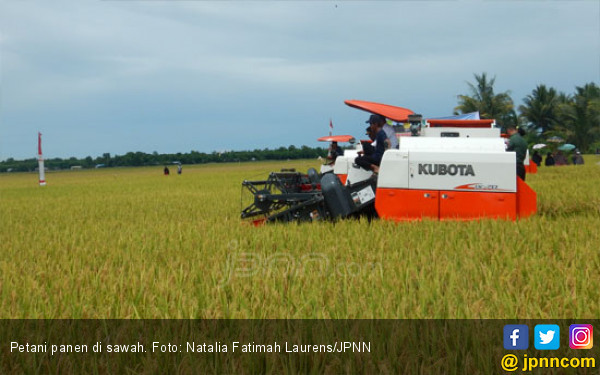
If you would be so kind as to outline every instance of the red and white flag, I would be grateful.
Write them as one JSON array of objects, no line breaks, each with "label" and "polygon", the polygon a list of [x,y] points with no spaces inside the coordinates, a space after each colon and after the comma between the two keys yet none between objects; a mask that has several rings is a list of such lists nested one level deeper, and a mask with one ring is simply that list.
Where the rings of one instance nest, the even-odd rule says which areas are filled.
[{"label": "red and white flag", "polygon": [[38,156],[42,155],[42,151],[41,142],[42,144],[41,137],[42,136],[41,132],[38,132]]}]

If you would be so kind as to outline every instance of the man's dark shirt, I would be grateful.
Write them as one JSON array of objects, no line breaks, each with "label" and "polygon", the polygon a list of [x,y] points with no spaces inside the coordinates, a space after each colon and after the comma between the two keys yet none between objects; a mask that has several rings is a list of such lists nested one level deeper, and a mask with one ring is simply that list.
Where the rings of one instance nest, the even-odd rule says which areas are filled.
[{"label": "man's dark shirt", "polygon": [[523,138],[517,133],[514,133],[510,138],[508,144],[507,151],[515,151],[516,155],[516,160],[517,164],[523,164],[526,156],[527,150],[527,144]]},{"label": "man's dark shirt", "polygon": [[376,143],[375,150],[372,156],[377,162],[378,166],[381,161],[384,151],[385,153],[385,148],[387,137],[386,133],[385,133],[382,128],[377,134],[375,139]]}]

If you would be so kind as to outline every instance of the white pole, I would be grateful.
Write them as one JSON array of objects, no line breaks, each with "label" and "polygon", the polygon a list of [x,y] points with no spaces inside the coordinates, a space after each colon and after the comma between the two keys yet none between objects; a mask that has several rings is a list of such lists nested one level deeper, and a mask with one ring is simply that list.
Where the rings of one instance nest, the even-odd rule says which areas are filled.
[{"label": "white pole", "polygon": [[42,133],[38,132],[38,158],[39,180],[39,184],[40,186],[44,186],[46,185],[45,176],[44,161],[42,153],[41,138]]}]

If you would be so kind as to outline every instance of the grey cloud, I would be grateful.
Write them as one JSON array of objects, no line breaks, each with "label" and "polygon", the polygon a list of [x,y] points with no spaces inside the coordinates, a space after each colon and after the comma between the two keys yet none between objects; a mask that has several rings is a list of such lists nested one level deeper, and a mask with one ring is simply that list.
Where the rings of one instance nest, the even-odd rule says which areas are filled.
[{"label": "grey cloud", "polygon": [[[596,2],[489,2],[475,1],[453,2],[340,2],[294,1],[245,2],[241,1],[52,1],[4,1],[0,6],[1,89],[0,124],[0,158],[24,156],[32,135],[41,127],[55,136],[56,147],[67,155],[134,149],[152,151],[164,143],[160,152],[262,147],[292,144],[313,144],[333,116],[337,131],[354,134],[364,114],[343,106],[343,99],[353,98],[377,101],[409,107],[426,114],[445,115],[456,105],[456,94],[464,93],[473,73],[487,72],[497,76],[497,90],[511,90],[517,103],[540,82],[565,91],[600,77],[599,18],[600,5]],[[225,141],[203,139],[218,136],[214,123],[233,129],[231,138]],[[164,132],[174,127],[186,132],[186,141],[169,140],[164,142]],[[86,151],[79,148],[82,138],[97,137],[98,148]],[[143,131],[145,138],[133,140],[125,134]],[[270,134],[262,139],[249,141],[253,133]],[[275,123],[285,123],[285,128],[276,128]]]}]

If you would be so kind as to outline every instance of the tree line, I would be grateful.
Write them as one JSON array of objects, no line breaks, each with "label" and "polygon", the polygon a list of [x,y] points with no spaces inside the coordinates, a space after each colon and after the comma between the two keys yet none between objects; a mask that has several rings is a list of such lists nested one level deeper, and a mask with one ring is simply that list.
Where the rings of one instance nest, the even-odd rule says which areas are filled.
[{"label": "tree line", "polygon": [[[105,167],[148,166],[156,165],[191,164],[260,161],[268,160],[307,159],[327,156],[327,149],[304,146],[298,147],[291,145],[287,147],[280,147],[276,149],[257,149],[250,151],[232,151],[205,153],[194,151],[187,153],[161,154],[157,152],[150,153],[138,152],[129,152],[123,155],[112,155],[106,152],[101,156],[94,158],[90,156],[80,159],[73,157],[67,159],[57,158],[44,159],[45,167],[50,170],[70,169],[74,167],[90,168]],[[38,166],[38,161],[34,158],[22,160],[16,160],[10,158],[5,161],[0,162],[0,172],[34,171]]]},{"label": "tree line", "polygon": [[494,92],[495,77],[490,79],[485,72],[480,75],[475,74],[475,83],[468,83],[470,95],[459,95],[455,114],[479,111],[481,118],[490,119],[496,119],[497,124],[502,127],[509,125],[514,125],[523,129],[527,132],[526,139],[530,145],[537,143],[545,143],[549,137],[560,137],[567,143],[573,144],[582,152],[593,152],[600,147],[600,88],[593,82],[580,86],[575,87],[575,91],[570,94],[558,91],[554,88],[541,84],[534,88],[523,100],[523,105],[515,106],[509,91],[498,93]]}]

